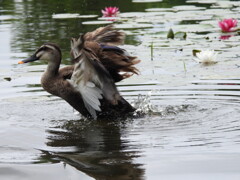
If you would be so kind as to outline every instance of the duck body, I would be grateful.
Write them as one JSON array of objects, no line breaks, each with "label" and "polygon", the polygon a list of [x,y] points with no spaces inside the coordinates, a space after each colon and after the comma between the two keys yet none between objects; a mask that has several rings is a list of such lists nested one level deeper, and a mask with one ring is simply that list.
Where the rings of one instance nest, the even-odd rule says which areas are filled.
[{"label": "duck body", "polygon": [[69,82],[68,79],[70,79],[72,75],[74,68],[73,66],[69,66],[59,69],[59,72],[54,75],[49,75],[47,71],[43,74],[41,80],[41,84],[44,90],[53,95],[60,97],[66,101],[75,109],[80,112],[83,116],[88,117],[90,116],[86,108],[84,108],[84,104],[81,96],[72,86]]},{"label": "duck body", "polygon": [[[67,102],[76,110],[85,117],[90,118],[92,118],[92,116],[85,107],[85,105],[81,94],[77,91],[73,87],[69,82],[69,80],[70,80],[74,70],[74,66],[66,66],[68,67],[61,68],[58,73],[54,76],[50,76],[45,72],[42,77],[41,80],[41,84],[45,91],[46,91],[51,94],[59,97],[63,99]],[[113,105],[104,99],[100,100],[101,106],[100,105],[101,112],[97,112],[97,117],[101,119],[105,118],[110,119],[116,118],[123,117],[123,118],[131,114],[131,112],[133,112],[136,110],[121,96],[120,100],[119,100],[117,105]]]},{"label": "duck body", "polygon": [[[41,84],[44,89],[51,94],[60,97],[66,101],[75,109],[81,113],[85,117],[94,119],[101,118],[113,119],[125,116],[131,113],[135,110],[119,93],[115,84],[123,79],[131,76],[129,72],[137,74],[137,69],[132,66],[140,61],[134,61],[136,57],[132,57],[123,50],[113,45],[122,42],[122,34],[111,26],[107,26],[81,36],[77,39],[72,38],[71,45],[71,53],[74,64],[63,68],[59,68],[61,61],[61,50],[56,44],[50,43],[46,43],[42,46],[29,58],[18,63],[24,63],[42,59],[48,60],[48,66],[41,79]],[[117,39],[121,39],[117,43]],[[121,72],[126,72],[123,74],[119,73]]]}]

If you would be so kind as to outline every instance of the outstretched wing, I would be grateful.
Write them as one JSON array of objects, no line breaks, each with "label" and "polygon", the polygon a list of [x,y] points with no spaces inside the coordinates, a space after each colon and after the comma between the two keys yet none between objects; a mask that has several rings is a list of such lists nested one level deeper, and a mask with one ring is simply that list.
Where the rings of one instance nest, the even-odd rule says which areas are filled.
[{"label": "outstretched wing", "polygon": [[133,66],[137,64],[141,61],[136,57],[132,56],[125,50],[121,48],[115,46],[101,45],[102,50],[101,55],[101,61],[107,70],[108,70],[115,81],[116,82],[120,81],[133,75],[133,74],[137,74],[139,73],[138,69]]},{"label": "outstretched wing", "polygon": [[124,42],[125,37],[125,33],[120,31],[116,29],[115,29],[113,25],[107,25],[109,26],[101,27],[91,32],[86,33],[83,37],[84,41],[92,41],[96,42],[100,44],[111,45],[122,45]]},{"label": "outstretched wing", "polygon": [[122,45],[124,42],[125,37],[125,33],[115,29],[113,25],[109,25],[105,27],[101,27],[91,32],[88,32],[82,35],[78,38],[72,38],[71,41],[71,51],[70,53],[73,59],[75,59],[79,56],[80,56],[82,48],[84,47],[84,42],[88,42],[87,41],[91,42],[95,42],[100,44],[109,45]]},{"label": "outstretched wing", "polygon": [[73,74],[70,81],[73,86],[81,95],[84,102],[85,106],[94,119],[98,118],[97,117],[96,111],[101,111],[101,106],[100,99],[104,98],[111,104],[116,105],[121,98],[112,78],[108,72],[98,59],[94,52],[89,49],[85,48],[81,50],[81,54],[78,58],[78,63],[76,63]]},{"label": "outstretched wing", "polygon": [[133,75],[134,74],[138,74],[138,69],[134,66],[140,62],[138,58],[130,55],[127,51],[116,46],[117,45],[123,44],[125,35],[122,31],[117,30],[111,25],[99,28],[92,32],[89,32],[81,36],[77,39],[72,37],[71,44],[71,54],[73,58],[73,62],[76,63],[79,61],[79,56],[81,56],[83,48],[91,49],[95,54],[110,74],[114,81],[118,82]]}]

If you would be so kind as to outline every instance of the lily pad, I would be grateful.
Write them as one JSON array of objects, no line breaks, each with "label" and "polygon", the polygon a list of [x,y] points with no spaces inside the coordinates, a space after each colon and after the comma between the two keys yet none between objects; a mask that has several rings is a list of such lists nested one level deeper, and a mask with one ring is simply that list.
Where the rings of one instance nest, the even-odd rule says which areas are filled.
[{"label": "lily pad", "polygon": [[98,15],[79,15],[78,18],[94,18],[98,17]]},{"label": "lily pad", "polygon": [[118,17],[101,17],[97,19],[99,20],[112,21],[120,20],[122,18]]},{"label": "lily pad", "polygon": [[235,5],[229,1],[218,1],[216,4],[212,5],[212,7],[217,8],[231,8]]},{"label": "lily pad", "polygon": [[174,6],[173,9],[179,11],[183,11],[198,10],[204,10],[207,8],[203,7],[199,7],[191,5],[182,5],[180,6]]},{"label": "lily pad", "polygon": [[147,3],[158,2],[162,2],[162,0],[134,0],[131,2],[136,3]]},{"label": "lily pad", "polygon": [[128,13],[122,13],[121,12],[120,17],[127,18],[140,17],[144,16],[146,13],[142,12],[130,12]]},{"label": "lily pad", "polygon": [[[206,24],[211,25],[215,27],[218,27],[218,21],[214,20],[207,20],[205,21],[201,21],[200,24]],[[219,30],[220,30],[220,29],[219,28]]]},{"label": "lily pad", "polygon": [[192,32],[209,32],[214,30],[214,27],[212,25],[206,24],[189,24],[187,25],[177,25],[173,26],[173,29],[177,31]]},{"label": "lily pad", "polygon": [[1,21],[12,20],[13,20],[13,17],[8,15],[1,15],[0,18]]},{"label": "lily pad", "polygon": [[[200,11],[194,10],[195,11],[190,10],[188,11],[179,11],[175,14],[175,18],[181,20],[192,20],[190,21],[199,20],[209,20],[213,19],[213,15],[205,14],[201,11],[199,10]],[[191,16],[188,15],[191,14]]]},{"label": "lily pad", "polygon": [[187,36],[186,32],[176,32],[174,35],[174,37],[180,39],[184,40],[188,37]]},{"label": "lily pad", "polygon": [[147,28],[151,28],[154,26],[151,24],[142,24],[134,23],[128,24],[124,23],[126,24],[116,24],[115,27],[119,29],[142,29]]},{"label": "lily pad", "polygon": [[84,25],[92,25],[105,24],[110,24],[114,22],[111,21],[86,21],[81,23]]},{"label": "lily pad", "polygon": [[61,14],[53,14],[52,17],[54,19],[64,19],[73,18],[77,18],[81,15],[77,13],[63,13]]},{"label": "lily pad", "polygon": [[171,8],[149,8],[144,11],[151,12],[160,12],[173,11],[173,9]]},{"label": "lily pad", "polygon": [[218,2],[218,0],[187,0],[186,3],[193,3],[206,4],[213,4]]}]

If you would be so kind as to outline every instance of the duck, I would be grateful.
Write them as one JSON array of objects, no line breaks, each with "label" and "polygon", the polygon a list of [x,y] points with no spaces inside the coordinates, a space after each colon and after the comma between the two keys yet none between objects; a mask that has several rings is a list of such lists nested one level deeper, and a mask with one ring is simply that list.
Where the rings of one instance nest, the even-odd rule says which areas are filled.
[{"label": "duck", "polygon": [[125,33],[119,30],[115,29],[113,25],[109,25],[81,35],[77,38],[71,38],[71,49],[70,53],[73,64],[60,68],[62,57],[61,49],[57,44],[49,42],[44,44],[39,48],[35,52],[33,55],[26,59],[18,62],[18,64],[28,63],[39,60],[47,60],[48,64],[46,69],[41,78],[41,84],[44,90],[51,94],[59,97],[66,101],[70,105],[82,115],[87,118],[94,119],[109,119],[125,117],[132,114],[136,109],[126,100],[120,95],[115,83],[130,77],[134,74],[139,74],[139,70],[134,66],[141,61],[136,57],[130,55],[126,50],[118,47],[124,43]]}]

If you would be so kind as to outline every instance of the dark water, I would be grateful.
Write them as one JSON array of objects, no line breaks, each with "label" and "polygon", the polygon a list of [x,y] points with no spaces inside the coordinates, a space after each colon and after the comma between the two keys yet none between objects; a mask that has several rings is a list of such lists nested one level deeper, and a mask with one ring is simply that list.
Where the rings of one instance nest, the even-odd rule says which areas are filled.
[{"label": "dark water", "polygon": [[[233,17],[239,20],[240,1],[209,2],[201,3],[203,1],[187,2],[181,0],[146,3],[133,3],[128,0],[121,1],[53,0],[0,0],[0,101],[0,180],[24,179],[107,179],[111,180],[144,179],[156,180],[161,179],[201,179],[236,180],[240,179],[240,81],[239,76],[240,38],[239,34],[231,34],[230,39],[223,41],[219,40],[221,33],[216,25],[218,20],[227,17]],[[50,95],[43,90],[40,85],[40,77],[46,67],[46,62],[40,62],[24,65],[17,65],[18,61],[29,56],[41,45],[45,42],[54,42],[60,45],[63,53],[63,65],[70,64],[69,52],[70,46],[70,38],[104,25],[83,25],[87,21],[97,21],[97,18],[90,18],[54,19],[51,15],[61,13],[78,13],[82,15],[97,15],[101,18],[101,10],[106,6],[116,6],[120,8],[123,21],[115,22],[116,27],[123,29],[128,34],[124,48],[128,49],[132,54],[139,56],[142,61],[138,66],[141,74],[118,84],[119,91],[128,101],[138,106],[140,110],[146,112],[147,116],[111,121],[92,121],[81,119],[66,102],[60,99]],[[203,66],[193,61],[192,50],[199,48],[215,49],[219,54],[220,62],[212,66]],[[166,35],[170,26],[175,31],[186,31],[188,36],[187,40],[167,40]],[[152,59],[150,55],[150,44],[154,44]]]}]

